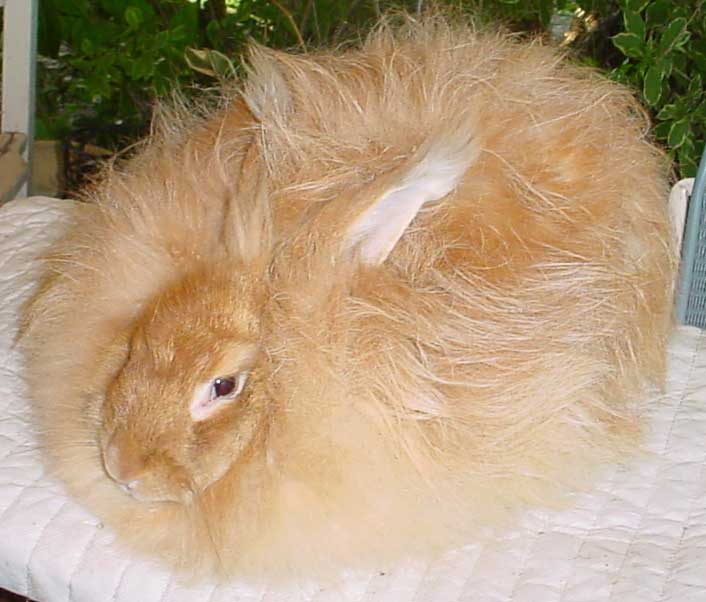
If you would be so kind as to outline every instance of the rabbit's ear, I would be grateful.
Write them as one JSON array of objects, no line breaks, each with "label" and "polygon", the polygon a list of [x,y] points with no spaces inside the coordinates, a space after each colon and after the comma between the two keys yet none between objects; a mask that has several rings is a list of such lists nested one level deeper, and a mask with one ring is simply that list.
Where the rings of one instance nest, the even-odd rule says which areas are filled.
[{"label": "rabbit's ear", "polygon": [[253,143],[242,157],[237,175],[234,179],[232,192],[226,197],[223,209],[223,219],[221,231],[221,243],[230,255],[246,262],[252,262],[264,256],[270,248],[272,241],[271,209],[268,197],[266,171],[260,156],[258,147]]},{"label": "rabbit's ear", "polygon": [[450,137],[444,137],[422,147],[402,169],[396,170],[391,179],[386,178],[382,190],[378,187],[369,202],[354,218],[344,232],[344,250],[352,250],[364,264],[377,265],[383,263],[413,220],[426,204],[443,198],[454,190],[462,177],[478,155],[478,147],[469,136],[457,135]]},{"label": "rabbit's ear", "polygon": [[291,110],[292,101],[289,90],[289,86],[284,75],[282,65],[277,52],[258,45],[254,44],[249,47],[249,57],[246,67],[248,75],[243,96],[250,110],[262,122],[280,124],[286,121]]}]

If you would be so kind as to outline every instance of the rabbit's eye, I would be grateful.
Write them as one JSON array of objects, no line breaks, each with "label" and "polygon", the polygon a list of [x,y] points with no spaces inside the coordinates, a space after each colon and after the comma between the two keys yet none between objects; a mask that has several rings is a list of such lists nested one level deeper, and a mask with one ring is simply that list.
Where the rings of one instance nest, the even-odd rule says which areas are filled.
[{"label": "rabbit's eye", "polygon": [[209,382],[205,382],[197,387],[189,407],[191,417],[196,421],[206,420],[213,415],[219,410],[233,402],[244,389],[248,376],[248,372],[244,371],[231,376],[224,376],[218,377]]},{"label": "rabbit's eye", "polygon": [[232,378],[217,378],[213,383],[213,392],[216,397],[223,397],[229,395],[235,388],[235,380]]},{"label": "rabbit's eye", "polygon": [[235,376],[219,377],[214,380],[211,385],[211,399],[226,398],[234,398],[241,392],[244,387],[247,377],[247,372],[242,372]]}]

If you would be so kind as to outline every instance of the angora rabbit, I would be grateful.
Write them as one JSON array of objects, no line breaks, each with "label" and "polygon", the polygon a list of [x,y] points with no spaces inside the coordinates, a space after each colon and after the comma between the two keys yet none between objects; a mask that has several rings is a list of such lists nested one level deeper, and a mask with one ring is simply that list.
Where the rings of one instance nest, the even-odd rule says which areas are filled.
[{"label": "angora rabbit", "polygon": [[68,231],[49,253],[44,280],[27,308],[24,327],[27,373],[46,459],[74,496],[135,547],[196,573],[275,575],[348,566],[369,566],[470,541],[479,530],[530,504],[554,504],[599,463],[623,458],[640,438],[639,400],[649,382],[663,378],[675,262],[666,205],[668,193],[664,158],[646,138],[644,117],[629,91],[585,69],[567,65],[553,49],[433,18],[378,27],[358,49],[296,55],[253,48],[247,79],[211,112],[163,111],[148,142],[126,165],[110,168],[77,208]]}]

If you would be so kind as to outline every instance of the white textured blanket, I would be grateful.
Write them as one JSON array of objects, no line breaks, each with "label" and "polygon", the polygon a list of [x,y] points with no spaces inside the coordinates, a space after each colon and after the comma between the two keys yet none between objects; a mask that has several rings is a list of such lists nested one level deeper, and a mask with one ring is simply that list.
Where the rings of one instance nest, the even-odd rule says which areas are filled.
[{"label": "white textured blanket", "polygon": [[235,583],[185,588],[165,570],[148,561],[134,557],[113,543],[113,534],[63,494],[61,486],[45,477],[26,418],[28,402],[23,394],[19,355],[12,347],[19,305],[30,289],[35,275],[31,260],[57,233],[68,201],[36,198],[12,202],[0,209],[0,586],[29,596],[38,601],[211,602],[385,601],[392,602],[596,602],[610,600],[621,602],[706,602],[706,332],[681,327],[671,345],[668,393],[645,401],[651,427],[646,456],[624,466],[612,467],[590,493],[577,495],[572,509],[561,513],[536,511],[526,516],[521,527],[501,535],[492,544],[474,545],[438,558],[433,564],[407,564],[389,572],[347,576],[332,588],[306,582],[286,590]]}]

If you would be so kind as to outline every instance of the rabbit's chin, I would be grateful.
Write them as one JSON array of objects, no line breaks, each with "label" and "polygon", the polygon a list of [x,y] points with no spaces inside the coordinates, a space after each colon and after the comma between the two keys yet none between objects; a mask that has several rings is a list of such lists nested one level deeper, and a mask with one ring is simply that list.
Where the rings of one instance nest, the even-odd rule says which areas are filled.
[{"label": "rabbit's chin", "polygon": [[192,491],[165,487],[152,489],[148,488],[141,488],[139,484],[132,481],[125,483],[113,480],[116,487],[127,496],[140,503],[153,505],[158,504],[177,504],[187,506],[193,503],[195,495]]}]

